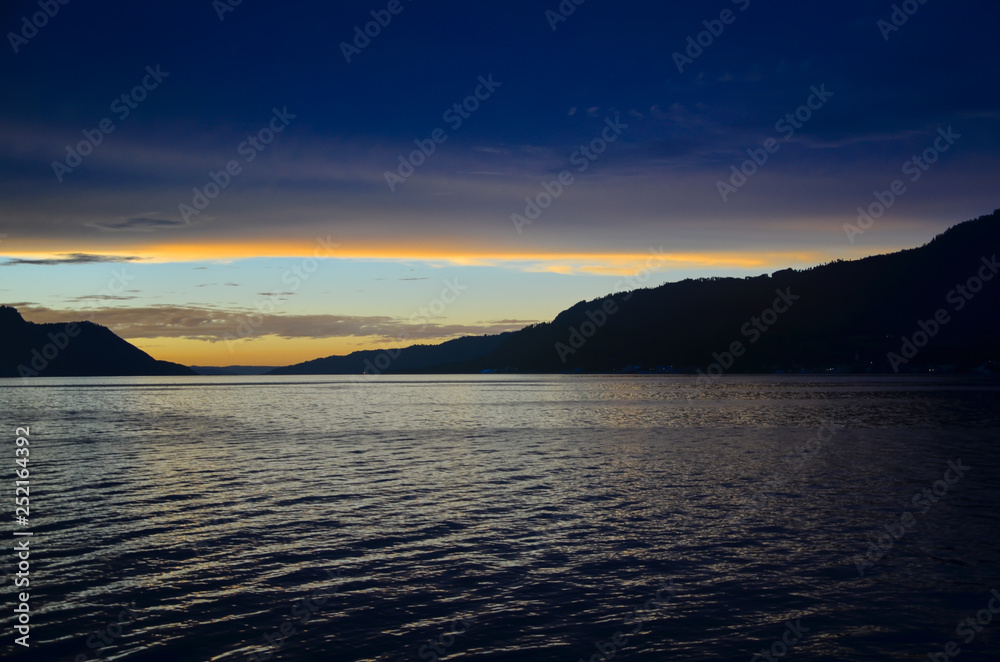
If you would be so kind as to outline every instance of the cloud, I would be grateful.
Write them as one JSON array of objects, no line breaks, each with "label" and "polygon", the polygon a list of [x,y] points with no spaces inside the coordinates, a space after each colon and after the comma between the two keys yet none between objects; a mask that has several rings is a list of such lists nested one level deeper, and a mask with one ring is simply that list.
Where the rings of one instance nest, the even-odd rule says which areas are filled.
[{"label": "cloud", "polygon": [[142,217],[138,217],[116,222],[94,222],[86,224],[90,227],[93,227],[103,231],[120,232],[150,232],[163,229],[173,229],[187,226],[186,222],[179,220],[162,219]]},{"label": "cloud", "polygon": [[140,297],[133,295],[129,296],[117,295],[89,295],[87,296],[83,296],[67,298],[66,301],[75,302],[98,300],[109,301],[124,301],[137,299]]},{"label": "cloud", "polygon": [[[164,305],[132,308],[97,308],[87,311],[85,319],[107,327],[123,338],[181,338],[216,342],[241,338],[240,329],[252,328],[255,336],[276,336],[287,339],[302,338],[320,339],[348,337],[375,337],[386,343],[405,342],[499,333],[520,329],[535,321],[508,320],[490,321],[477,324],[439,324],[423,319],[382,316],[350,316],[319,314],[293,315],[262,315],[254,308],[222,308]],[[79,321],[82,316],[79,311],[54,309],[25,305],[18,308],[26,320],[39,323]]]},{"label": "cloud", "polygon": [[140,261],[145,258],[134,256],[103,255],[82,253],[63,253],[60,257],[35,259],[23,258],[12,259],[0,264],[0,266],[39,265],[49,266],[53,265],[80,264],[121,263]]},{"label": "cloud", "polygon": [[538,320],[501,319],[503,320],[490,320],[482,323],[491,325],[514,326],[521,328],[538,323]]}]

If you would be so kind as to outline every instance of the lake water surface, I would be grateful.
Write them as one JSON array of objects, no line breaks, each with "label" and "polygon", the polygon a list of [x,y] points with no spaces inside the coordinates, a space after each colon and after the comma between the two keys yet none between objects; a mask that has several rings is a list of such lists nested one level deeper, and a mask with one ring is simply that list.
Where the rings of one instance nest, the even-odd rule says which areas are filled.
[{"label": "lake water surface", "polygon": [[[44,660],[500,660],[750,660],[763,649],[773,658],[811,660],[926,659],[954,640],[963,660],[1000,660],[1000,613],[990,614],[991,590],[1000,590],[1000,384],[982,378],[732,377],[703,388],[686,376],[492,376],[351,378],[341,377],[156,378],[0,380],[5,494],[14,494],[15,427],[30,426],[30,515],[28,527],[15,525],[13,499],[6,499],[8,551],[1,554],[3,657]],[[31,531],[30,589],[14,589],[17,530]],[[31,590],[30,649],[14,645],[16,593]],[[955,630],[978,612],[981,623]]]}]

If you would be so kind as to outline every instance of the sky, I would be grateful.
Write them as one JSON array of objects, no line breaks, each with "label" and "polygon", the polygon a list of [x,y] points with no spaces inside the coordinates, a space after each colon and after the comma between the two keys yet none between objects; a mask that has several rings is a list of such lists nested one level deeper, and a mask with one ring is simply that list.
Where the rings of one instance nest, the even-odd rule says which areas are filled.
[{"label": "sky", "polygon": [[417,0],[273,3],[256,0],[197,0],[155,3],[38,0],[2,3],[0,62],[0,299],[35,323],[87,319],[104,325],[157,358],[193,365],[281,365],[368,348],[401,346],[515,329],[546,320],[582,299],[694,277],[755,275],[919,246],[953,225],[1000,208],[1000,93],[996,84],[1000,53],[994,44],[1000,6],[980,1],[795,3],[728,0],[684,4],[590,0],[484,3]]}]

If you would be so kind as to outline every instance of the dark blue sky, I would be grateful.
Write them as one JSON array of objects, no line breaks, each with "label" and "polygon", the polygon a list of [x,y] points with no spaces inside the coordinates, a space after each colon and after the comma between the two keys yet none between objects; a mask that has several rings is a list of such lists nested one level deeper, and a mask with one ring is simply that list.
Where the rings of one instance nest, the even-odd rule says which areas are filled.
[{"label": "dark blue sky", "polygon": [[[308,132],[332,137],[408,139],[433,123],[448,100],[463,94],[478,75],[492,71],[507,89],[461,138],[465,142],[533,143],[567,147],[587,133],[565,121],[567,107],[636,108],[704,103],[733,130],[755,131],[800,102],[804,88],[821,81],[840,92],[838,107],[809,126],[808,133],[830,139],[886,133],[938,123],[968,113],[993,113],[997,107],[995,36],[999,11],[993,2],[928,2],[886,43],[875,22],[891,14],[891,3],[843,2],[834,7],[752,1],[744,13],[737,4],[722,1],[678,7],[658,2],[585,2],[553,33],[543,13],[557,2],[437,3],[401,0],[404,11],[348,66],[338,45],[385,3],[268,3],[246,0],[219,20],[210,0],[156,4],[123,2],[80,3],[72,0],[16,56],[8,45],[1,65],[6,89],[3,118],[75,128],[101,112],[118,90],[132,86],[144,65],[159,62],[173,75],[171,92],[151,102],[135,125],[164,131],[187,122],[206,130],[255,125],[260,112],[281,99],[301,110]],[[684,74],[679,74],[670,55],[728,6],[738,17]],[[6,2],[1,16],[5,32],[17,31],[21,17],[38,10],[37,2]],[[733,84],[716,84],[728,72],[735,77]]]},{"label": "dark blue sky", "polygon": [[[400,151],[441,123],[442,111],[471,92],[478,76],[492,73],[504,87],[449,139],[449,157],[499,169],[528,166],[519,160],[481,154],[476,148],[542,148],[555,166],[611,114],[642,113],[625,138],[628,148],[609,153],[602,166],[724,171],[744,150],[772,134],[775,120],[802,104],[811,85],[826,84],[836,97],[799,132],[795,153],[773,169],[818,172],[864,159],[869,167],[893,163],[940,125],[959,124],[973,139],[962,144],[963,156],[993,158],[997,152],[997,7],[988,2],[927,2],[886,42],[876,22],[891,15],[891,3],[845,2],[829,8],[804,3],[716,2],[677,7],[659,2],[585,2],[553,32],[544,14],[558,2],[440,3],[401,0],[402,12],[348,65],[339,45],[388,3],[268,3],[245,0],[220,21],[210,0],[153,5],[121,2],[83,3],[73,0],[15,54],[9,44],[0,64],[5,91],[1,118],[8,133],[32,126],[63,145],[108,113],[109,101],[138,82],[146,65],[159,63],[171,76],[120,129],[115,141],[205,149],[226,147],[242,132],[255,131],[273,106],[288,106],[298,117],[294,133],[307,144],[317,138],[350,153],[324,155],[343,163],[383,149]],[[728,7],[737,18],[682,75],[671,55]],[[5,178],[28,180],[51,177],[50,160],[8,150],[1,155]],[[18,31],[21,17],[38,10],[37,2],[14,2],[0,13],[5,32]],[[102,165],[82,168],[75,181],[145,174]],[[185,173],[150,170],[159,184]],[[543,171],[547,162],[536,152],[530,163]]]}]

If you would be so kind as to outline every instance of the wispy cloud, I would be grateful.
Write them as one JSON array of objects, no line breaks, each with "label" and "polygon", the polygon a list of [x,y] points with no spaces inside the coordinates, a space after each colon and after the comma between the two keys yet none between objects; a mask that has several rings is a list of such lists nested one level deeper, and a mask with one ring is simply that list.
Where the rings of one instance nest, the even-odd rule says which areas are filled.
[{"label": "wispy cloud", "polygon": [[97,300],[104,301],[121,301],[134,300],[141,297],[134,295],[102,295],[92,295],[67,298],[66,301],[72,302],[93,301]]},{"label": "wispy cloud", "polygon": [[139,261],[145,258],[134,256],[105,255],[82,253],[62,254],[58,257],[33,259],[29,258],[18,258],[9,260],[0,264],[0,266],[39,265],[44,266],[74,264],[126,263]]},{"label": "wispy cloud", "polygon": [[180,220],[140,217],[114,222],[93,222],[86,225],[103,231],[114,232],[152,232],[157,230],[183,228],[188,224]]}]

